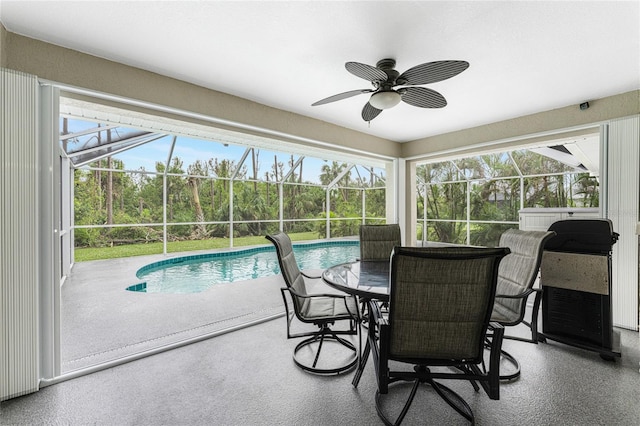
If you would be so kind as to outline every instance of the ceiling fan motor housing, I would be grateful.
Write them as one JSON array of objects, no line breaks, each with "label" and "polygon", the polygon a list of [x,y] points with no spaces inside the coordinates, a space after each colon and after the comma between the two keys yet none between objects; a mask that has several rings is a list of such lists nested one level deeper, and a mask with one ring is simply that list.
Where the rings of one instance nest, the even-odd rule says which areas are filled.
[{"label": "ceiling fan motor housing", "polygon": [[379,86],[384,90],[391,90],[391,88],[397,84],[404,84],[402,83],[397,83],[396,81],[399,74],[395,69],[396,61],[393,59],[386,58],[388,59],[383,59],[377,62],[376,67],[383,71],[387,74],[387,80],[383,82],[379,82]]}]

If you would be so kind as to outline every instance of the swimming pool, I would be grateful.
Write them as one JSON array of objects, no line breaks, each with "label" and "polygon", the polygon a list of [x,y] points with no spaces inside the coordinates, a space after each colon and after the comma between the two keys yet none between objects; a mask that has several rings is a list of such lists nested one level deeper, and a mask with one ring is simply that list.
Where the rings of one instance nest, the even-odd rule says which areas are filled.
[{"label": "swimming pool", "polygon": [[[167,259],[144,266],[137,271],[136,276],[144,282],[125,288],[130,291],[153,293],[194,293],[201,292],[216,284],[255,279],[280,273],[277,257],[273,246],[262,246],[242,250],[194,255]],[[294,252],[300,269],[323,269],[336,264],[355,260],[359,255],[359,241],[332,241],[315,243],[293,244]]]}]

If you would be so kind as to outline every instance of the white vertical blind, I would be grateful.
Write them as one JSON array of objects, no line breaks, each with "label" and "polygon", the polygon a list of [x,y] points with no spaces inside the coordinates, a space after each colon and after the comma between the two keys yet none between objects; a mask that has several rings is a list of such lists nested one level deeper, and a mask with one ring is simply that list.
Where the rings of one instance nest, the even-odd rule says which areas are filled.
[{"label": "white vertical blind", "polygon": [[38,83],[36,77],[0,68],[0,204],[0,327],[0,401],[38,390],[39,377],[38,364],[39,349],[38,344],[38,232],[38,136]]},{"label": "white vertical blind", "polygon": [[608,128],[607,201],[607,217],[612,220],[615,232],[621,234],[618,241],[613,247],[612,280],[613,325],[636,330],[638,328],[638,238],[635,232],[636,224],[639,220],[640,188],[640,115],[611,121]]}]

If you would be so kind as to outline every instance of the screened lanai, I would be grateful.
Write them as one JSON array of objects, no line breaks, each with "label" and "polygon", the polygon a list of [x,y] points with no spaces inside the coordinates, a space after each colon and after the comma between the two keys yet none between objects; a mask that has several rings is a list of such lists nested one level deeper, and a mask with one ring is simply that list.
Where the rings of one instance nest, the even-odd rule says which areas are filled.
[{"label": "screened lanai", "polygon": [[[64,163],[62,175],[68,174],[67,199],[69,237],[66,244],[71,261],[132,255],[137,253],[124,251],[122,255],[114,254],[114,248],[130,245],[145,246],[138,255],[261,244],[265,234],[280,229],[295,235],[297,239],[310,240],[355,236],[362,223],[383,223],[394,216],[389,200],[394,190],[387,185],[387,176],[393,167],[393,161],[313,149],[255,137],[190,125],[163,124],[159,118],[131,119],[132,113],[72,100],[63,100],[61,104],[60,126],[61,132],[60,145]],[[101,249],[86,257],[82,253],[85,248]]]},{"label": "screened lanai", "polygon": [[[358,224],[394,221],[399,215],[393,201],[398,190],[393,184],[387,185],[387,176],[395,173],[392,159],[377,159],[361,155],[349,155],[236,133],[162,119],[62,97],[60,125],[62,153],[75,177],[68,179],[73,201],[69,203],[69,259],[73,259],[73,251],[91,247],[103,249],[104,256],[115,247],[131,244],[146,244],[145,254],[191,250],[185,241],[218,240],[218,245],[205,247],[231,247],[255,244],[255,238],[278,229],[310,239],[356,236]],[[500,234],[510,227],[518,227],[518,211],[531,207],[599,207],[599,133],[591,133],[569,138],[548,140],[509,151],[492,151],[467,157],[460,156],[420,163],[415,172],[416,206],[417,228],[417,242],[434,241],[480,245],[495,245]]]},{"label": "screened lanai", "polygon": [[599,208],[599,163],[600,151],[599,134],[594,134],[559,140],[550,139],[543,144],[506,151],[490,152],[472,156],[455,158],[421,164],[416,169],[417,219],[417,239],[422,242],[431,241],[488,246],[496,246],[500,236],[506,229],[520,227],[519,214],[523,209],[536,208]]},{"label": "screened lanai", "polygon": [[61,371],[67,375],[156,351],[281,316],[282,303],[274,270],[252,283],[236,276],[233,283],[187,293],[150,291],[150,280],[140,293],[137,272],[148,265],[197,253],[203,254],[234,253],[248,246],[266,246],[265,234],[283,229],[298,243],[342,239],[355,240],[361,223],[383,223],[395,219],[392,200],[394,195],[393,177],[394,159],[355,153],[336,152],[256,135],[155,115],[144,114],[125,108],[61,97],[59,121],[60,174],[62,230],[61,235],[61,319],[60,346]]},{"label": "screened lanai", "polygon": [[[160,314],[158,324],[169,321],[168,328],[150,336],[143,328],[131,341],[118,341],[116,348],[94,348],[95,355],[83,355],[85,342],[96,329],[108,322],[139,323],[150,300],[137,300],[135,314],[128,320],[115,312],[132,302],[123,293],[136,269],[144,265],[134,257],[179,255],[195,251],[208,251],[266,244],[263,235],[282,229],[297,240],[357,239],[359,224],[401,221],[404,209],[415,212],[417,233],[403,236],[407,245],[431,241],[493,246],[507,228],[519,228],[519,211],[532,207],[599,207],[600,139],[598,127],[570,138],[557,139],[552,136],[505,151],[487,149],[469,156],[458,154],[419,162],[411,181],[416,202],[400,206],[398,194],[407,191],[398,176],[398,159],[377,157],[364,152],[340,152],[245,132],[227,131],[223,127],[189,122],[61,97],[59,129],[60,133],[62,208],[62,281],[76,262],[74,277],[66,292],[83,287],[77,281],[102,282],[115,299],[91,305],[91,316],[77,310],[66,322],[67,362],[68,370],[96,356],[124,352],[152,342],[171,343],[170,338],[217,328],[221,318],[209,318],[212,293],[190,298],[188,310],[202,313],[180,325]],[[281,310],[278,302],[258,308],[252,304],[228,311],[222,321],[271,318]],[[108,266],[102,279],[80,273],[94,259],[131,258],[118,266],[121,281],[115,282]],[[250,298],[252,303],[277,294],[263,287],[265,298]]]}]

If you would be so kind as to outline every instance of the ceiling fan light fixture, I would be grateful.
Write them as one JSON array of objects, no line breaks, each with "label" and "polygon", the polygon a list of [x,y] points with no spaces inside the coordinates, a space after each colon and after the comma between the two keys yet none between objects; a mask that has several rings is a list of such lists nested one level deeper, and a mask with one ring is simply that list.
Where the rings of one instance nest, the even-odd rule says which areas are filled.
[{"label": "ceiling fan light fixture", "polygon": [[398,92],[391,90],[386,91],[381,91],[373,94],[370,99],[369,102],[373,107],[382,110],[391,108],[397,105],[401,100],[401,96]]}]

